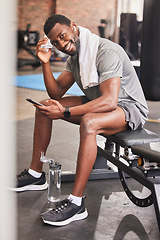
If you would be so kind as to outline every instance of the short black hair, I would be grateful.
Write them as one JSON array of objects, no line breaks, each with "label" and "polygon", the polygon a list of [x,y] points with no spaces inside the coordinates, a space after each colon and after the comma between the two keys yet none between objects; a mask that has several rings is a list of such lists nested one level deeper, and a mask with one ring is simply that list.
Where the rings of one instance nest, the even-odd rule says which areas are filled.
[{"label": "short black hair", "polygon": [[46,21],[44,25],[44,31],[46,35],[50,32],[50,30],[54,27],[56,23],[61,23],[59,24],[70,26],[71,20],[66,17],[63,15],[57,14],[53,14],[53,15],[49,17]]}]

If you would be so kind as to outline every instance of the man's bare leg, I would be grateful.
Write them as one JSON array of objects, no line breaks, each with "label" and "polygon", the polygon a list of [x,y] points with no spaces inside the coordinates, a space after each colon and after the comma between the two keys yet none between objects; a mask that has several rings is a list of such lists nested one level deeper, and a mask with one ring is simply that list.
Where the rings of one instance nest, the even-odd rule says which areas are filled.
[{"label": "man's bare leg", "polygon": [[[109,135],[121,131],[128,129],[127,124],[125,121],[125,115],[123,110],[118,107],[115,111],[108,113],[88,113],[83,116],[78,118],[76,123],[80,123],[80,144],[77,164],[76,175],[74,186],[72,192],[67,199],[61,201],[59,205],[55,208],[47,212],[42,215],[43,220],[45,223],[57,226],[61,226],[71,223],[69,222],[85,219],[88,215],[88,213],[83,200],[82,197],[85,188],[94,163],[96,159],[97,151],[96,134],[102,134]],[[71,118],[70,121],[71,122],[76,119]]]},{"label": "man's bare leg", "polygon": [[93,113],[87,114],[81,119],[80,132],[80,144],[77,164],[76,175],[74,186],[72,191],[72,195],[81,197],[83,193],[88,180],[90,174],[96,159],[97,154],[97,150],[96,135],[101,134],[105,134],[106,136],[114,134],[114,133],[126,130],[128,126],[125,120],[125,115],[123,110],[122,109],[118,107],[115,111],[108,113]]},{"label": "man's bare leg", "polygon": [[40,158],[41,152],[43,152],[45,153],[49,144],[51,136],[52,128],[52,120],[42,114],[41,114],[39,110],[36,110],[35,119],[35,123],[33,141],[33,147],[32,160],[30,168],[36,171],[41,173],[42,171],[42,167],[43,163],[41,161],[40,163]]},{"label": "man's bare leg", "polygon": [[[109,113],[89,113],[83,116],[73,117],[68,120],[68,121],[73,123],[80,124],[80,144],[77,165],[76,173],[76,177],[73,189],[72,194],[76,196],[82,196],[84,190],[87,182],[95,161],[96,160],[97,150],[96,135],[101,134],[110,135],[127,129],[128,126],[125,120],[125,116],[124,111],[120,108],[116,108],[118,109],[114,111]],[[40,155],[41,151],[46,152],[48,146],[50,141],[52,128],[52,120],[42,114],[37,110],[35,122],[34,139],[33,150],[33,154],[31,166],[31,169],[40,172],[42,171],[42,164],[40,161]],[[67,98],[63,98],[60,102],[64,107],[69,106],[74,106],[82,104],[81,97],[69,97]],[[44,100],[43,104],[46,102]]]},{"label": "man's bare leg", "polygon": [[[32,160],[30,168],[38,172],[42,172],[42,167],[43,163],[41,162],[40,161],[40,155],[42,151],[45,153],[50,142],[52,129],[52,120],[47,117],[38,110],[36,110],[35,119],[34,135],[33,140],[33,149]],[[81,97],[76,97],[72,96],[74,97],[65,97],[60,100],[60,102],[64,107],[69,106],[76,106],[82,104],[82,102]],[[80,117],[76,117],[78,118],[72,118],[71,117],[70,122],[78,124],[80,123]],[[41,102],[44,103],[42,104],[46,105],[46,100],[45,100]]]}]

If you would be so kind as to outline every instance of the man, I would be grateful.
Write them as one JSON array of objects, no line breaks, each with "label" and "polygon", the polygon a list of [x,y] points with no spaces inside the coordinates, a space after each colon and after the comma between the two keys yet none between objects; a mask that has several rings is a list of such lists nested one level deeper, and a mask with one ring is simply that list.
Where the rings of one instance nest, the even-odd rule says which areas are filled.
[{"label": "man", "polygon": [[[80,143],[77,163],[76,176],[72,192],[68,198],[58,203],[56,208],[46,213],[42,216],[44,222],[52,225],[63,226],[73,221],[86,218],[88,214],[82,196],[97,155],[97,150],[96,135],[101,134],[106,136],[129,129],[134,130],[143,126],[147,118],[148,108],[139,81],[127,55],[120,46],[106,39],[99,38],[88,30],[78,26],[63,15],[54,15],[46,20],[44,27],[44,32],[48,37],[39,41],[37,45],[37,55],[41,61],[46,88],[50,99],[42,101],[44,107],[36,105],[36,114],[34,134],[33,155],[31,165],[29,171],[22,172],[18,177],[18,184],[17,191],[46,189],[46,183],[45,176],[42,170],[42,164],[40,161],[40,154],[42,151],[45,153],[50,142],[52,125],[52,121],[56,119],[62,119],[80,125]],[[41,47],[48,42],[48,38],[55,47],[59,50],[70,55],[67,61],[66,68],[56,80],[53,75],[50,66],[51,50]],[[86,96],[71,96],[63,97],[67,90],[73,85],[75,80]]]}]

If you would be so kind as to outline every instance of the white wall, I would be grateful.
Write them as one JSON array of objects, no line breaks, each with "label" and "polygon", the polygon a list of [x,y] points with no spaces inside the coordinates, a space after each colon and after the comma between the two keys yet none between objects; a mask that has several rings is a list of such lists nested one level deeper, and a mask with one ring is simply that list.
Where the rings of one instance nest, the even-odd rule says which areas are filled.
[{"label": "white wall", "polygon": [[16,165],[15,156],[15,139],[14,116],[15,108],[13,80],[14,79],[16,63],[15,59],[16,47],[15,41],[16,31],[16,0],[2,0],[0,3],[0,240],[17,240],[16,231],[16,196],[14,192],[8,190],[9,187],[13,187],[15,182],[14,183]]},{"label": "white wall", "polygon": [[136,13],[137,15],[137,19],[138,21],[142,21],[143,19],[143,10],[144,0],[118,0],[118,6],[117,23],[118,28],[120,25],[120,14],[123,13]]}]

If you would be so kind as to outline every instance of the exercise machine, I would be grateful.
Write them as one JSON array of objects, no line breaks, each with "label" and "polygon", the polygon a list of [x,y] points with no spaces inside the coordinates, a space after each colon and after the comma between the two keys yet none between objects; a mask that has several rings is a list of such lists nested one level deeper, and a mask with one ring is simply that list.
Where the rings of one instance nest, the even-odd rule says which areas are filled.
[{"label": "exercise machine", "polygon": [[144,92],[146,99],[152,101],[160,101],[160,67],[159,69],[160,60],[160,13],[159,15],[160,9],[160,1],[158,0],[145,0],[144,3],[143,23],[142,38],[141,60],[140,79]]},{"label": "exercise machine", "polygon": [[119,43],[124,49],[128,55],[131,60],[135,60],[139,59],[139,46],[141,41],[140,37],[141,27],[140,29],[141,23],[137,21],[137,15],[133,13],[122,13],[120,17],[120,28],[119,39]]},{"label": "exercise machine", "polygon": [[17,67],[18,69],[24,66],[28,66],[29,65],[33,67],[34,68],[39,67],[41,63],[36,54],[36,50],[32,47],[35,47],[37,44],[39,40],[39,33],[36,31],[30,31],[31,24],[27,24],[26,31],[18,30],[18,39],[17,44],[18,42],[17,50],[18,48],[18,54],[21,49],[25,50],[28,54],[32,56],[32,58],[30,59],[21,58],[17,58]]}]

